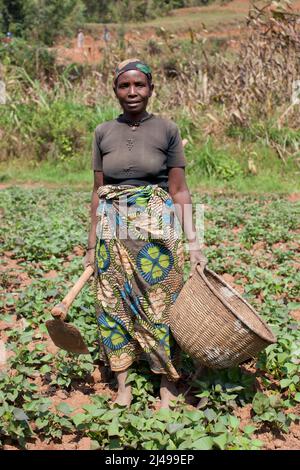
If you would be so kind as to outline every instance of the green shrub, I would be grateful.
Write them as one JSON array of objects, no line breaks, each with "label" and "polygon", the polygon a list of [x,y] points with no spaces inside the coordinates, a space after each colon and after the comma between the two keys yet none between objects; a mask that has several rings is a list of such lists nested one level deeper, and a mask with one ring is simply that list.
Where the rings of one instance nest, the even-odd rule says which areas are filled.
[{"label": "green shrub", "polygon": [[225,180],[229,180],[234,177],[242,175],[242,169],[239,163],[230,156],[225,149],[218,149],[214,147],[210,139],[208,139],[204,146],[199,149],[191,149],[187,151],[190,156],[189,159],[189,173],[196,173],[203,176],[203,174],[210,177],[216,177]]},{"label": "green shrub", "polygon": [[34,79],[37,78],[51,78],[55,73],[56,69],[55,62],[56,58],[55,53],[43,45],[30,45],[23,39],[19,38],[15,38],[9,43],[0,43],[0,60],[3,64],[11,66],[16,66],[24,69],[30,78]]},{"label": "green shrub", "polygon": [[117,113],[114,108],[100,105],[89,107],[72,99],[58,99],[50,103],[49,96],[48,101],[40,103],[22,104],[5,106],[4,111],[0,116],[0,126],[4,132],[4,136],[0,144],[0,160],[6,160],[13,157],[20,157],[39,162],[46,161],[57,163],[75,163],[75,168],[85,168],[90,165],[90,157],[92,145],[93,131],[98,124],[115,117]]},{"label": "green shrub", "polygon": [[276,122],[269,121],[253,122],[252,125],[248,127],[238,127],[231,125],[226,132],[229,137],[239,138],[246,142],[255,142],[259,141],[267,143],[273,142],[282,146],[285,148],[289,147],[296,150],[299,148],[300,134],[299,129],[293,129],[289,127],[285,127],[279,128]]}]

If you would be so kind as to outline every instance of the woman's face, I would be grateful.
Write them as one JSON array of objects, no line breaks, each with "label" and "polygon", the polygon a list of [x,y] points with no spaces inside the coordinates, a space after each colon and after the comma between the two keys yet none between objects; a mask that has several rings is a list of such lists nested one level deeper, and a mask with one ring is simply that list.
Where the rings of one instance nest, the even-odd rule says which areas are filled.
[{"label": "woman's face", "polygon": [[153,86],[152,84],[150,85],[146,75],[139,71],[135,70],[131,70],[121,74],[118,78],[115,88],[115,93],[124,112],[131,114],[139,114],[145,111],[146,109],[149,98],[152,94]]}]

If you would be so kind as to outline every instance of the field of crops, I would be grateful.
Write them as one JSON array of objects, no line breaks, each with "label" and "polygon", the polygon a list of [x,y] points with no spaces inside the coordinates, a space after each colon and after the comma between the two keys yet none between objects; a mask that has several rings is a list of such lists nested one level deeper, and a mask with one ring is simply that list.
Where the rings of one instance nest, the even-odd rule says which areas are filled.
[{"label": "field of crops", "polygon": [[[149,374],[146,368],[132,368],[129,378],[132,384],[134,399],[130,410],[110,405],[110,401],[116,394],[114,379],[99,368],[96,322],[91,291],[87,286],[71,307],[69,318],[82,332],[89,347],[90,355],[77,356],[58,350],[48,337],[45,325],[54,304],[61,300],[82,270],[82,256],[87,236],[90,193],[67,189],[24,188],[15,186],[0,191],[1,228],[1,258],[0,271],[2,284],[0,330],[0,446],[5,449],[167,449],[299,449],[300,429],[300,353],[299,328],[300,314],[299,227],[300,203],[297,197],[214,194],[194,194],[194,202],[203,202],[205,209],[205,252],[209,260],[209,267],[220,274],[258,310],[277,336],[278,342],[268,348],[257,358],[237,368],[220,371],[207,371],[192,382],[193,364],[189,357],[184,356],[180,394],[172,410],[157,410],[159,379]],[[187,262],[185,271],[187,277],[189,268]]]}]

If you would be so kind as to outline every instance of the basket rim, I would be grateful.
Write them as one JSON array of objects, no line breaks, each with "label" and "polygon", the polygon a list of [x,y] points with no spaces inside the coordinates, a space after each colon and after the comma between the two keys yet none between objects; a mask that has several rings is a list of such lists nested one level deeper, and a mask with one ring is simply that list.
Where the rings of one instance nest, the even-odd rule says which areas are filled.
[{"label": "basket rim", "polygon": [[270,328],[266,323],[258,314],[254,309],[234,288],[228,284],[222,278],[209,268],[205,267],[205,270],[209,272],[212,276],[216,278],[226,287],[232,292],[244,303],[249,307],[252,312],[256,317],[262,324],[270,334],[271,337],[268,337],[264,334],[257,330],[257,328],[249,325],[231,305],[220,295],[209,281],[202,270],[198,264],[196,268],[198,273],[212,292],[230,311],[232,313],[236,316],[239,321],[247,326],[250,330],[256,334],[261,338],[272,344],[276,343],[277,339],[276,337]]}]

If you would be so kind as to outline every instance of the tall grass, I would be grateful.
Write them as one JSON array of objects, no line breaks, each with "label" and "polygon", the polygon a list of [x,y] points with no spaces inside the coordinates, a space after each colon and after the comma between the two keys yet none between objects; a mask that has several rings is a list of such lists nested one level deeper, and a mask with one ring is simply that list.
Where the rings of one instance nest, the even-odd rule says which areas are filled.
[{"label": "tall grass", "polygon": [[[222,187],[254,187],[259,185],[278,190],[298,188],[300,164],[299,140],[300,134],[297,125],[297,106],[293,107],[286,113],[290,90],[291,80],[299,69],[299,63],[296,59],[297,45],[293,35],[299,28],[287,15],[281,22],[270,17],[259,21],[254,17],[250,22],[249,31],[250,39],[245,39],[238,54],[227,58],[218,53],[215,43],[208,45],[197,35],[191,35],[191,40],[178,41],[165,31],[161,32],[159,40],[152,40],[145,44],[129,44],[126,49],[112,48],[97,67],[71,65],[63,68],[54,64],[51,76],[41,74],[42,64],[34,68],[28,59],[22,64],[22,55],[19,50],[15,60],[5,57],[3,72],[7,87],[8,104],[2,107],[0,115],[0,155],[2,180],[19,177],[14,169],[23,167],[22,174],[49,181],[58,180],[76,183],[78,177],[65,175],[69,173],[82,174],[83,181],[89,181],[88,173],[91,168],[91,151],[93,131],[98,124],[116,117],[120,111],[112,90],[111,74],[115,64],[122,58],[129,55],[143,56],[147,54],[157,80],[149,110],[176,121],[183,137],[188,139],[189,143],[186,149],[188,164],[187,172],[190,183],[195,187],[203,182]],[[273,58],[271,53],[282,40],[287,41],[285,34],[290,40],[288,52],[284,53],[281,45]],[[272,46],[261,35],[267,24],[272,28]],[[270,93],[270,85],[274,77],[273,60],[278,62],[275,68],[279,74]],[[284,74],[284,65],[287,59],[289,76],[287,82]],[[47,66],[49,58],[45,53],[44,58]],[[258,52],[260,59],[253,63]]]}]

